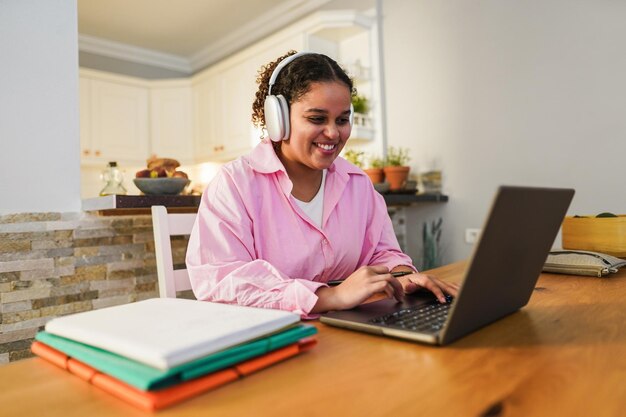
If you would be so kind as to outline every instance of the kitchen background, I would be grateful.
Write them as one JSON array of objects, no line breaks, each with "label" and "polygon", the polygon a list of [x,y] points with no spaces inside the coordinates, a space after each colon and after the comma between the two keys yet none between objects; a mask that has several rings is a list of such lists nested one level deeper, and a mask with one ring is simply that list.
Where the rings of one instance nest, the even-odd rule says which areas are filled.
[{"label": "kitchen background", "polygon": [[[231,53],[219,60],[212,47],[194,39],[195,31],[185,34],[183,43],[175,44],[165,39],[155,46],[163,50],[169,42],[169,49],[179,52],[189,51],[194,40],[202,49],[187,59],[180,55],[165,54],[155,55],[154,50],[120,43],[112,39],[134,40],[130,34],[134,22],[128,17],[128,24],[112,24],[111,6],[90,0],[80,0],[78,4],[80,85],[81,194],[83,198],[95,197],[103,187],[99,175],[107,161],[117,161],[125,172],[125,185],[131,195],[140,193],[131,181],[136,171],[145,167],[146,159],[151,155],[174,158],[180,161],[193,182],[187,191],[204,189],[221,164],[248,152],[259,140],[261,133],[251,126],[251,106],[257,87],[255,80],[260,67],[291,49],[324,52],[341,62],[355,79],[359,94],[368,98],[374,117],[368,117],[367,125],[356,125],[349,143],[360,150],[371,150],[381,156],[383,147],[380,125],[380,88],[378,66],[378,43],[376,27],[376,11],[373,2],[337,1],[318,2],[321,8],[287,25],[281,25],[269,35],[249,38],[248,42],[238,41],[243,47],[237,49],[230,44]],[[216,14],[214,7],[194,6],[198,13]],[[202,59],[196,57],[211,53],[210,57]],[[155,25],[144,23],[147,31]],[[263,26],[261,34],[267,33],[267,28]],[[183,16],[189,18],[189,11]]]},{"label": "kitchen background", "polygon": [[[103,7],[96,12],[114,25],[123,21],[130,5],[145,5],[145,21],[156,14],[160,24],[152,24],[167,42],[176,38],[170,23],[187,2],[177,1],[169,19],[154,0],[126,2],[119,0],[0,0],[0,270],[0,363],[26,358],[33,335],[52,317],[156,296],[156,277],[150,216],[101,216],[81,211],[81,199],[97,194],[100,188],[99,174],[109,160],[117,160],[126,171],[126,184],[133,193],[130,179],[152,153],[179,158],[194,180],[204,184],[218,165],[250,148],[258,136],[247,127],[256,68],[288,49],[315,49],[331,54],[358,75],[358,89],[372,99],[371,126],[356,133],[351,146],[381,154],[386,145],[409,148],[413,173],[441,168],[447,203],[419,203],[406,209],[405,233],[409,255],[419,260],[423,223],[443,218],[442,263],[468,258],[473,245],[465,241],[466,230],[480,228],[494,191],[499,184],[514,184],[574,187],[577,193],[568,214],[626,213],[623,167],[626,150],[626,25],[626,3],[609,0],[448,1],[386,0],[363,6],[347,0],[242,0],[238,9],[231,0],[187,3],[212,6],[218,19],[212,25],[202,19],[191,26],[201,36],[223,24],[235,28],[210,47],[186,50],[182,58],[173,56],[172,45],[131,47],[100,39],[102,33],[80,34],[79,15],[83,4]],[[185,240],[176,241],[177,260],[184,256]],[[232,16],[244,19],[233,25]],[[133,38],[142,43],[141,31]]]},{"label": "kitchen background", "polygon": [[[590,214],[606,211],[623,213],[626,202],[621,166],[625,149],[626,59],[624,52],[626,3],[606,0],[592,2],[563,0],[518,2],[457,0],[445,2],[387,0],[377,2],[382,27],[374,16],[372,25],[364,29],[359,20],[354,25],[370,40],[380,40],[360,62],[372,65],[371,82],[384,81],[384,96],[372,99],[375,110],[374,118],[374,139],[367,143],[381,149],[384,130],[387,144],[410,148],[413,173],[435,168],[443,170],[444,192],[451,197],[448,203],[414,207],[408,214],[407,235],[419,243],[423,220],[443,216],[445,262],[466,258],[473,247],[463,239],[467,228],[479,228],[498,183],[575,187],[577,192],[569,213]],[[76,1],[2,1],[0,19],[0,45],[3,57],[0,104],[0,156],[4,174],[0,186],[3,198],[0,213],[43,212],[80,212],[82,190],[81,171],[93,180],[108,160],[96,142],[80,141],[79,121],[86,113],[79,111],[79,80],[90,85],[91,101],[101,81],[90,68],[79,71],[78,9]],[[228,53],[189,76],[176,73],[174,84],[191,83],[191,97],[203,94],[199,85],[212,83],[212,71],[227,71],[254,55],[244,47]],[[191,165],[210,162],[216,154],[247,135],[244,126],[222,120],[199,129],[223,129],[237,139],[214,135],[216,141],[200,152],[193,150],[194,159],[204,152],[208,159],[194,160]],[[274,29],[275,34],[260,38],[258,53],[276,56],[270,45],[280,45],[280,53],[288,44],[277,39],[293,27],[305,28],[308,14]],[[161,90],[164,104],[169,100],[158,75],[140,77],[134,72],[133,81],[144,85],[139,90]],[[199,120],[192,117],[192,137],[179,134],[188,152],[196,143]],[[151,149],[146,147],[133,168],[131,161],[120,161],[129,178]],[[350,37],[338,45],[339,57],[349,65],[355,62],[340,54],[351,52]],[[325,47],[329,45],[323,30],[309,27],[310,35]],[[376,48],[385,66],[377,69]],[[242,92],[221,98],[238,101]],[[372,88],[372,96],[381,92],[379,83]],[[163,131],[179,132],[178,128],[164,126]],[[101,159],[91,164],[95,154],[99,149]],[[80,61],[87,65],[87,55],[81,52]],[[303,37],[294,46],[307,47]],[[297,4],[276,1],[275,6]],[[250,84],[236,83],[244,91]],[[158,135],[147,139],[159,143]],[[204,175],[191,172],[196,180]],[[364,9],[357,13],[372,17]],[[226,103],[220,99],[218,112]],[[163,32],[170,30],[164,21]],[[95,153],[84,156],[85,149]]]}]

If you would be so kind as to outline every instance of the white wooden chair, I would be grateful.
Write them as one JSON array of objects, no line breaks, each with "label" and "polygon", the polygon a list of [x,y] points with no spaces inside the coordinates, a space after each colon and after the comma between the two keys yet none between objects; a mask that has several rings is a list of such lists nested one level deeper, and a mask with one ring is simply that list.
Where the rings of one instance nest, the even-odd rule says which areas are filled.
[{"label": "white wooden chair", "polygon": [[180,269],[174,270],[172,255],[171,236],[190,235],[197,214],[191,213],[188,214],[168,213],[166,207],[162,206],[152,206],[151,211],[152,211],[153,231],[154,235],[159,294],[160,297],[172,298],[177,298],[177,291],[191,290],[191,286],[187,269]]}]

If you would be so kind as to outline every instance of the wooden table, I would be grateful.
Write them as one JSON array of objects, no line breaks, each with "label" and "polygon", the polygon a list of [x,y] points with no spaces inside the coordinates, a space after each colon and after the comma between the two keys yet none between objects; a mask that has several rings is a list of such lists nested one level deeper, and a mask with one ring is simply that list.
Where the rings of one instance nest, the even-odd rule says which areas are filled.
[{"label": "wooden table", "polygon": [[[160,416],[443,416],[625,416],[626,411],[626,269],[608,278],[579,277],[543,274],[528,306],[516,313],[445,347],[433,347],[334,328],[318,323],[320,344],[308,353],[160,412]],[[35,357],[0,367],[0,416],[124,416],[147,415],[79,379]],[[465,264],[458,263],[435,270],[438,276],[455,281],[461,276]]]}]

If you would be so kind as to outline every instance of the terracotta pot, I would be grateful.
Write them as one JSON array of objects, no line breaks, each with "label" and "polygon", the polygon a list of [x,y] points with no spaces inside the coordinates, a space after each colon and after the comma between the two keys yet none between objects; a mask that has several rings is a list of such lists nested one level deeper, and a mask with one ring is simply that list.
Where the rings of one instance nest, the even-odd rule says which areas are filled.
[{"label": "terracotta pot", "polygon": [[364,171],[369,177],[373,184],[382,183],[384,179],[384,173],[383,168],[367,168],[369,169],[364,169]]},{"label": "terracotta pot", "polygon": [[406,166],[387,166],[383,168],[386,180],[389,184],[390,191],[394,191],[399,190],[404,188],[409,173],[410,167]]}]

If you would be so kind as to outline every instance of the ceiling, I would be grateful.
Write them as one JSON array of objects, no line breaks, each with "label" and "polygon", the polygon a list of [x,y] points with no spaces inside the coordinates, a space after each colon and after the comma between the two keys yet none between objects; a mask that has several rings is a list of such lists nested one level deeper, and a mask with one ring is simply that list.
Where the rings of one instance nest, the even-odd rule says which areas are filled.
[{"label": "ceiling", "polygon": [[139,62],[143,56],[147,59],[152,56],[154,62],[160,62],[182,71],[192,71],[210,64],[303,17],[318,10],[344,9],[365,10],[375,8],[374,0],[362,1],[356,0],[144,0],[78,0],[79,50],[97,54]]}]

